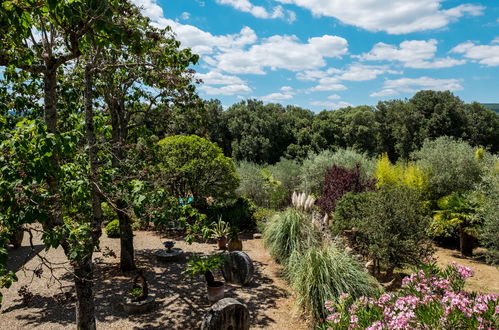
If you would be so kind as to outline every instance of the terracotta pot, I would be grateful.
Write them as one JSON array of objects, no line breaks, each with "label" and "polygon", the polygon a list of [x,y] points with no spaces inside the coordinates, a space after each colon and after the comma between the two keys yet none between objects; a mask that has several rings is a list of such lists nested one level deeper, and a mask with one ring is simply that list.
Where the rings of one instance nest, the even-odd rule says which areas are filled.
[{"label": "terracotta pot", "polygon": [[207,292],[208,300],[211,302],[216,302],[224,298],[224,293],[225,287],[224,282],[217,281],[213,282],[214,286],[211,286],[207,285]]},{"label": "terracotta pot", "polygon": [[227,246],[228,246],[228,250],[229,252],[236,251],[242,251],[243,247],[242,242],[240,239],[230,239]]},{"label": "terracotta pot", "polygon": [[217,244],[219,249],[225,249],[226,247],[227,242],[227,238],[226,237],[222,237],[217,239]]}]

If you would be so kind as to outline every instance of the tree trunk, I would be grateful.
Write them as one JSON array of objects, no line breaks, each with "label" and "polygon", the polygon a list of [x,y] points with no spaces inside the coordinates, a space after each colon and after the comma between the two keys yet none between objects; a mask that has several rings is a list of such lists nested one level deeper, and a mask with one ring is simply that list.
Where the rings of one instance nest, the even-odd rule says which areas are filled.
[{"label": "tree trunk", "polygon": [[91,258],[89,258],[78,265],[74,267],[74,277],[77,301],[76,306],[76,312],[77,330],[96,330],[94,294],[93,291],[93,266]]},{"label": "tree trunk", "polygon": [[[43,76],[44,92],[44,118],[48,133],[54,134],[58,134],[57,125],[57,68],[49,62]],[[60,190],[59,183],[57,179],[57,174],[60,168],[57,151],[53,150],[51,158],[51,167],[52,172],[48,175],[47,180],[48,188],[52,196],[53,213],[49,223],[45,225],[49,230],[55,226],[62,224],[62,206],[60,198]]]},{"label": "tree trunk", "polygon": [[134,259],[133,234],[130,217],[126,211],[128,206],[126,202],[120,199],[116,202],[117,209],[118,207],[117,213],[119,221],[120,229],[120,245],[121,249],[120,254],[120,267],[123,272],[127,271],[136,270]]},{"label": "tree trunk", "polygon": [[465,226],[462,224],[460,224],[460,251],[463,256],[470,256],[470,258],[473,254],[473,247],[474,239],[472,235],[467,234],[465,230]]},{"label": "tree trunk", "polygon": [[103,213],[101,203],[101,194],[98,188],[98,148],[96,142],[93,113],[93,98],[92,96],[93,80],[92,64],[88,64],[85,69],[85,121],[86,137],[89,157],[90,169],[92,216],[92,220],[93,244],[95,244],[99,239],[101,235],[101,228],[103,217]]},{"label": "tree trunk", "polygon": [[[115,203],[117,208],[116,212],[119,220],[120,228],[120,245],[121,249],[120,254],[120,267],[123,272],[128,271],[135,270],[133,238],[132,223],[127,211],[128,205],[119,195]],[[123,121],[124,112],[125,110],[117,100],[108,100],[108,104],[111,116],[112,136],[112,166],[119,170],[122,165],[122,162],[124,158],[124,151],[123,149],[127,139],[127,123]]]}]

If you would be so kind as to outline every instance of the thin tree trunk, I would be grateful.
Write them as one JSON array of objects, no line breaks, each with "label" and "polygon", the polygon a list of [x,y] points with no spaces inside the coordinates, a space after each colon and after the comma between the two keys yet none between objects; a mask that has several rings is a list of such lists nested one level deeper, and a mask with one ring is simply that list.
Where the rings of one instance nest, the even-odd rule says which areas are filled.
[{"label": "thin tree trunk", "polygon": [[[120,230],[120,267],[122,271],[130,271],[136,269],[134,258],[133,236],[132,223],[127,211],[128,205],[123,198],[118,197],[115,203],[117,208],[116,212],[119,220]],[[126,142],[127,134],[126,127],[122,127],[127,124],[121,118],[119,113],[126,110],[120,106],[118,102],[109,102],[109,108],[111,116],[112,134],[112,166],[119,170],[124,157],[123,147]]]},{"label": "thin tree trunk", "polygon": [[101,195],[98,186],[98,148],[96,143],[96,139],[93,114],[93,99],[92,95],[93,81],[93,76],[92,67],[90,64],[85,67],[85,122],[87,145],[89,157],[92,204],[92,213],[93,219],[92,223],[93,237],[93,243],[97,242],[101,235],[101,228],[103,217],[103,213],[101,203]]},{"label": "thin tree trunk", "polygon": [[[48,62],[46,72],[45,70],[43,80],[44,88],[44,118],[48,133],[54,134],[58,134],[57,125],[57,68],[53,66]],[[55,226],[62,224],[62,206],[60,198],[60,190],[59,183],[57,179],[57,174],[60,168],[57,151],[53,150],[52,155],[50,160],[52,169],[53,172],[48,175],[47,180],[49,190],[52,196],[53,212],[51,220],[46,225],[50,229]]]},{"label": "thin tree trunk", "polygon": [[74,278],[77,302],[76,305],[76,312],[77,330],[96,330],[94,294],[93,289],[93,266],[91,257],[74,267]]}]

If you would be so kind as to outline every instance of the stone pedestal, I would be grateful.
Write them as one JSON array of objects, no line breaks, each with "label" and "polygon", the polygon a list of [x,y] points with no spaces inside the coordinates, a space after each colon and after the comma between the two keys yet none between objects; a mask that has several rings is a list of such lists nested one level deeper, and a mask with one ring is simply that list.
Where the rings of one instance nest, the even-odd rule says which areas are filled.
[{"label": "stone pedestal", "polygon": [[201,330],[249,330],[250,323],[249,312],[245,305],[232,298],[224,298],[211,307],[206,314],[202,325]]},{"label": "stone pedestal", "polygon": [[161,262],[179,262],[184,260],[185,259],[185,255],[182,249],[178,248],[172,248],[170,253],[166,250],[159,250],[156,252],[154,254],[157,260]]}]

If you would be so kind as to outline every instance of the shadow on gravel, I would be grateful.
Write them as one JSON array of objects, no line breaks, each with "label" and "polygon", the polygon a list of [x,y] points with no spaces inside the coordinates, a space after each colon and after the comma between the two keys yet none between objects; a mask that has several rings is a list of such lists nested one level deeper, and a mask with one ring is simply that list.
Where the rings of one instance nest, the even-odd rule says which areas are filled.
[{"label": "shadow on gravel", "polygon": [[[150,294],[156,296],[156,306],[151,312],[140,315],[128,315],[121,306],[125,294],[131,287],[134,273],[124,274],[119,270],[119,263],[117,259],[96,258],[95,269],[95,295],[96,317],[100,328],[106,328],[106,323],[117,322],[121,319],[128,319],[139,324],[135,329],[194,329],[199,328],[206,312],[210,306],[206,294],[206,285],[202,277],[192,279],[185,277],[183,273],[186,268],[185,262],[160,263],[154,256],[155,249],[142,249],[136,251],[136,263],[142,270],[147,280]],[[286,296],[286,291],[275,287],[272,279],[263,275],[262,270],[267,264],[254,261],[255,274],[251,283],[243,287],[230,284],[226,285],[225,297],[231,297],[245,304],[249,309],[252,327],[260,327],[264,328],[274,323],[273,319],[265,315],[264,311],[270,308],[275,308],[277,300]],[[74,324],[75,316],[75,306],[73,302],[68,302],[62,305],[53,297],[36,296],[29,305],[23,305],[21,298],[19,304],[9,307],[4,313],[20,308],[25,309],[31,313],[18,317],[27,325],[34,327],[50,322],[65,325]],[[65,280],[71,280],[71,272],[62,275]],[[211,247],[207,247],[207,252],[211,252]]]}]

